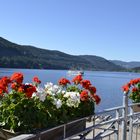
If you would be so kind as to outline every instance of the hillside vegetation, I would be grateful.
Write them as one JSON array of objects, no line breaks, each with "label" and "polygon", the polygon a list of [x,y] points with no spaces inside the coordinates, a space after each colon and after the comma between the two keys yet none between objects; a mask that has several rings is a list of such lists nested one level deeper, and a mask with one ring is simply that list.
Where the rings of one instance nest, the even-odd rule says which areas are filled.
[{"label": "hillside vegetation", "polygon": [[109,61],[115,64],[123,67],[128,69],[132,69],[136,67],[140,67],[140,62],[138,61],[134,61],[128,62],[116,60],[111,60]]},{"label": "hillside vegetation", "polygon": [[116,71],[121,71],[125,70],[123,67],[115,65],[115,64],[101,57],[89,55],[78,55],[80,56],[71,55],[58,51],[48,50],[26,45],[19,45],[11,42],[1,37],[0,38],[0,67],[5,68],[23,68],[42,69],[72,69],[70,68],[89,70],[97,70]]}]

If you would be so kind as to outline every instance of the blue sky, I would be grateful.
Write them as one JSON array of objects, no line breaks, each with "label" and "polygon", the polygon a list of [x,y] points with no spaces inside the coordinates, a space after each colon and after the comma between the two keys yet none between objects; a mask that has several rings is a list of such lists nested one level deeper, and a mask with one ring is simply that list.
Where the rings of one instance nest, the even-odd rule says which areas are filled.
[{"label": "blue sky", "polygon": [[59,50],[69,54],[77,55],[84,54],[95,55],[114,60],[114,59],[126,61],[140,61],[140,0],[0,0],[0,36],[5,38],[13,42],[24,45],[32,45],[37,47],[42,48],[53,50]]}]

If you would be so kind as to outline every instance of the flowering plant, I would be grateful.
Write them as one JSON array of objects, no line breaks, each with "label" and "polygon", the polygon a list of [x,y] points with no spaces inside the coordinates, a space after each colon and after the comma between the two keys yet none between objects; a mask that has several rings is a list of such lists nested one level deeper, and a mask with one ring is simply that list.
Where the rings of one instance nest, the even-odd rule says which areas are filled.
[{"label": "flowering plant", "polygon": [[33,77],[33,83],[23,83],[23,78],[24,78],[22,73],[15,73],[10,77],[2,77],[0,80],[0,95],[1,99],[0,104],[0,124],[3,128],[13,130],[11,131],[16,131],[29,132],[37,129],[48,128],[82,117],[90,115],[94,113],[94,103],[99,104],[101,99],[96,93],[96,88],[91,84],[89,80],[83,80],[82,75],[78,75],[70,82],[67,78],[63,78],[58,81],[58,85],[54,85],[53,83],[49,82],[44,85],[44,87],[40,87],[39,85],[41,82],[38,77]]},{"label": "flowering plant", "polygon": [[126,93],[130,93],[129,98],[133,101],[131,102],[138,103],[140,102],[140,78],[136,78],[136,79],[129,80],[131,81],[129,82],[123,86],[123,91]]}]

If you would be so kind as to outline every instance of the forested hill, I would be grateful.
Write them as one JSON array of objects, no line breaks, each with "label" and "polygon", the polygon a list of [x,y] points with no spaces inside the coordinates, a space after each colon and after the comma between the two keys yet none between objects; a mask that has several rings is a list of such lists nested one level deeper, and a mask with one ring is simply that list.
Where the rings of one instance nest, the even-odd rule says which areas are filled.
[{"label": "forested hill", "polygon": [[1,37],[0,38],[0,67],[3,68],[24,68],[43,69],[69,69],[74,68],[88,70],[97,70],[116,71],[122,71],[125,69],[120,66],[118,66],[111,62],[101,57],[88,55],[78,55],[80,56],[71,55],[58,51],[47,50],[38,48],[36,47],[25,45],[19,45],[11,42]]},{"label": "forested hill", "polygon": [[138,61],[132,61],[128,62],[116,60],[110,60],[111,62],[117,65],[124,67],[128,69],[134,69],[132,68],[140,67],[140,62]]}]

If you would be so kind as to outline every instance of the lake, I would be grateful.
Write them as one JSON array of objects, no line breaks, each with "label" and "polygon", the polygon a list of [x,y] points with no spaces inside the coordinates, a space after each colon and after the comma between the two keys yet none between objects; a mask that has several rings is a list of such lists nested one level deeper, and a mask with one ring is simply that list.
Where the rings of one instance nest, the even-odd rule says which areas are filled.
[{"label": "lake", "polygon": [[[140,75],[139,73],[121,72],[114,72],[96,71],[85,71],[84,75],[84,79],[89,79],[93,85],[97,88],[97,94],[100,95],[101,99],[102,99],[101,103],[97,106],[96,107],[96,111],[101,111],[101,110],[117,106],[121,106],[122,105],[123,93],[121,88],[122,86],[123,85],[131,79],[140,77]],[[3,76],[9,76],[14,72],[22,72],[24,75],[24,82],[31,82],[33,77],[37,75],[42,82],[42,86],[47,82],[52,82],[56,84],[59,79],[63,77],[70,79],[72,79],[72,76],[68,76],[66,70],[44,70],[26,69],[13,69],[1,68],[0,71],[0,77]]]}]

